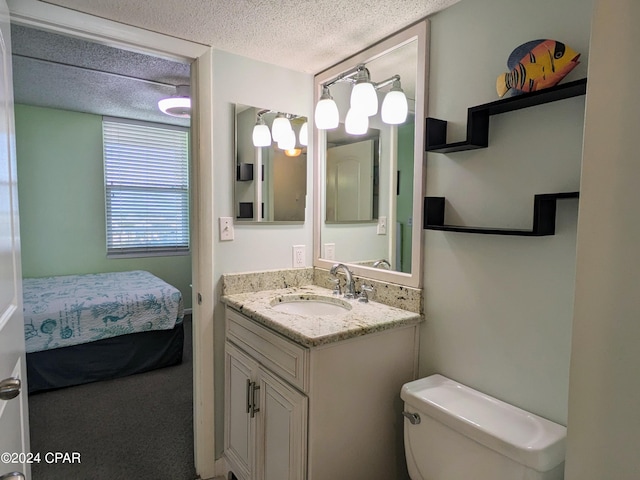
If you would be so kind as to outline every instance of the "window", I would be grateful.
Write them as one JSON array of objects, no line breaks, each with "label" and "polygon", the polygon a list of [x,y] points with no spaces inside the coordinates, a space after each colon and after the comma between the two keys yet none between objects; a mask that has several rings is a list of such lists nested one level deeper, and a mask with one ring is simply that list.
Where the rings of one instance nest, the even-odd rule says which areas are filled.
[{"label": "window", "polygon": [[103,117],[104,172],[105,176],[107,256],[141,256],[185,254],[189,252],[189,217],[188,130],[181,127],[167,126]]}]

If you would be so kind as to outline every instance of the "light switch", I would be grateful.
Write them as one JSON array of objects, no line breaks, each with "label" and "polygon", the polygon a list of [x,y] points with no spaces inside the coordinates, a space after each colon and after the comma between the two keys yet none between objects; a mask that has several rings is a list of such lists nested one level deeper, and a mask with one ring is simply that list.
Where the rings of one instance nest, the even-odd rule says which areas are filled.
[{"label": "light switch", "polygon": [[335,243],[325,243],[324,246],[324,254],[323,258],[327,260],[335,260]]},{"label": "light switch", "polygon": [[379,235],[386,235],[387,229],[387,217],[385,216],[381,216],[378,218],[377,233]]},{"label": "light switch", "polygon": [[219,233],[221,241],[230,241],[234,239],[233,217],[219,217],[219,227],[220,231]]}]

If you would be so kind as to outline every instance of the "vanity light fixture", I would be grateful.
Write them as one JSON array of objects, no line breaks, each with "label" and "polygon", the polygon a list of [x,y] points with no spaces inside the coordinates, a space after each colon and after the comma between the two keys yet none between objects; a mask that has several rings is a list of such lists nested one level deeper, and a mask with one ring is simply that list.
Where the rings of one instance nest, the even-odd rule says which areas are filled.
[{"label": "vanity light fixture", "polygon": [[308,146],[308,123],[306,120],[302,125],[300,129],[299,136],[299,141],[302,146]]},{"label": "vanity light fixture", "polygon": [[272,137],[274,142],[278,142],[286,136],[288,132],[292,130],[291,124],[287,114],[278,113],[276,117],[273,122],[271,131]]},{"label": "vanity light fixture", "polygon": [[366,133],[368,129],[369,117],[378,113],[378,100],[377,91],[391,84],[391,90],[386,94],[382,104],[381,113],[382,121],[387,124],[395,125],[404,123],[408,113],[408,104],[406,96],[402,90],[400,76],[396,75],[377,83],[371,81],[369,72],[363,63],[354,68],[340,75],[336,78],[322,85],[322,94],[316,106],[315,117],[316,127],[321,130],[327,130],[337,128],[339,121],[339,114],[337,106],[330,93],[329,87],[339,82],[349,82],[353,83],[350,100],[350,107],[345,119],[345,130],[349,133],[355,135],[361,135]]},{"label": "vanity light fixture", "polygon": [[265,147],[271,145],[272,138],[268,127],[265,123],[262,115],[258,114],[257,116],[256,123],[253,129],[252,135],[253,145],[256,147]]},{"label": "vanity light fixture", "polygon": [[[276,118],[273,121],[270,130],[263,117],[266,113],[276,113],[267,109],[257,112],[256,121],[252,133],[252,142],[255,147],[267,147],[271,145],[272,141],[276,143],[279,149],[286,151],[289,150],[296,150],[297,144],[296,135],[290,121],[300,117],[287,113],[277,112]],[[308,140],[307,122],[305,120],[300,129],[298,142],[302,146],[307,146]]]},{"label": "vanity light fixture", "polygon": [[325,130],[328,129],[336,129],[339,123],[339,112],[336,103],[330,93],[328,84],[323,87],[323,92],[317,104],[314,117],[317,128]]},{"label": "vanity light fixture", "polygon": [[369,116],[364,112],[358,109],[351,107],[348,111],[345,120],[345,131],[352,135],[361,135],[365,134],[368,130],[369,126]]},{"label": "vanity light fixture", "polygon": [[189,85],[178,85],[176,88],[176,96],[163,99],[158,102],[158,108],[164,113],[168,115],[183,118],[190,118],[191,106],[190,93],[190,89]]},{"label": "vanity light fixture", "polygon": [[381,107],[381,117],[384,123],[393,125],[402,124],[406,120],[408,112],[408,104],[406,96],[401,88],[400,77],[397,75],[393,77],[391,90],[386,94]]},{"label": "vanity light fixture", "polygon": [[[290,129],[279,135],[279,139],[277,143],[278,147],[282,150],[290,150],[295,148],[296,144],[296,137],[294,131],[289,127]],[[276,129],[272,129],[272,135],[275,130]]]},{"label": "vanity light fixture", "polygon": [[362,64],[357,67],[355,78],[355,83],[352,88],[350,99],[350,108],[356,110],[368,116],[372,116],[376,114],[378,110],[378,99],[375,86],[371,81],[368,69]]}]

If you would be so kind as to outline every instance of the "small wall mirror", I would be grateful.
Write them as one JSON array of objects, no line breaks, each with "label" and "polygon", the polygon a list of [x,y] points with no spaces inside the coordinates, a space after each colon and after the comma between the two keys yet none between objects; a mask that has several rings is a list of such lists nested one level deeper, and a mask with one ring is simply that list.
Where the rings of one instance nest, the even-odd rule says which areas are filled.
[{"label": "small wall mirror", "polygon": [[[347,263],[353,272],[364,277],[419,287],[422,281],[422,216],[426,76],[428,24],[426,20],[387,39],[315,76],[315,95],[316,107],[314,131],[316,148],[314,177],[316,213],[314,217],[314,265],[328,269],[336,262]],[[367,104],[359,104],[355,92],[360,84],[368,84],[378,106],[366,113]],[[387,96],[403,99],[399,107],[390,106]],[[319,111],[326,107],[330,113],[323,116]]]},{"label": "small wall mirror", "polygon": [[240,104],[236,104],[236,142],[234,193],[235,222],[305,223],[305,215],[307,172],[307,119],[303,116]]}]

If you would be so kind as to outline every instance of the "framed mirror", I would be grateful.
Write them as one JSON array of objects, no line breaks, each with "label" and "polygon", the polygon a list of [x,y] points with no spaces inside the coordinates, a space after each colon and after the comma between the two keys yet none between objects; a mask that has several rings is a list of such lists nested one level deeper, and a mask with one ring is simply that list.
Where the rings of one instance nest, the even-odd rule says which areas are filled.
[{"label": "framed mirror", "polygon": [[[428,20],[424,20],[315,76],[315,98],[316,111],[313,131],[315,136],[314,175],[314,265],[326,269],[338,262],[347,264],[356,275],[419,288],[422,283],[422,205],[424,186],[423,172],[425,156],[424,147],[426,96]],[[376,108],[358,102],[355,92],[361,83],[374,92]],[[404,98],[395,108],[388,97]]]},{"label": "framed mirror", "polygon": [[244,105],[235,104],[235,138],[234,196],[235,222],[273,223],[304,223],[305,217],[307,174],[307,148],[308,130],[306,117],[284,112],[278,112],[267,109]]}]

